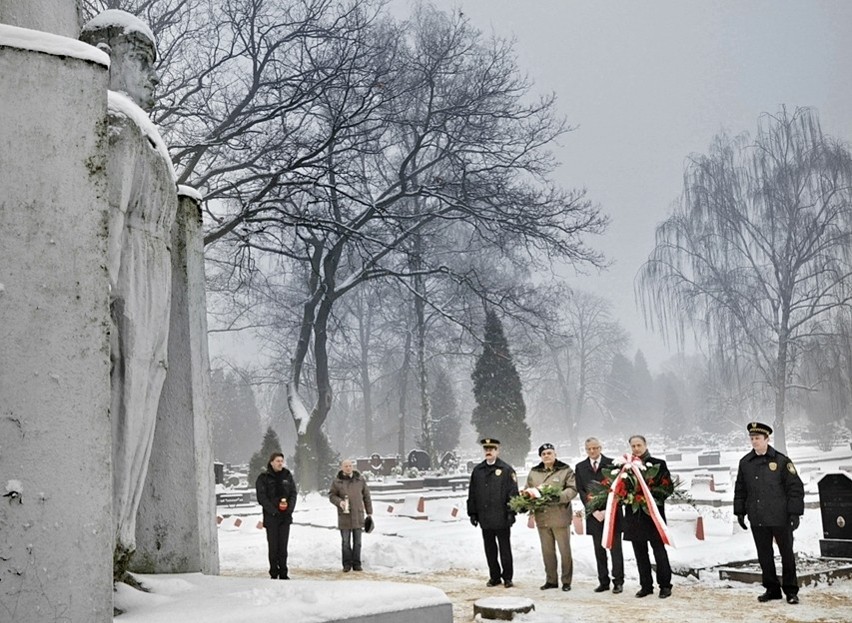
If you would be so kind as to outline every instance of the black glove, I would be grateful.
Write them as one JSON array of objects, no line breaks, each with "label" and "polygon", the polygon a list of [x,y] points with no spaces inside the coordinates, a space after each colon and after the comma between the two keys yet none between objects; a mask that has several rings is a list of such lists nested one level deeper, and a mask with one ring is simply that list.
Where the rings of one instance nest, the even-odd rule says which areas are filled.
[{"label": "black glove", "polygon": [[514,513],[510,513],[508,517],[508,521],[509,527],[513,526],[516,520],[516,516]]},{"label": "black glove", "polygon": [[470,516],[470,522],[472,526],[477,527],[478,525],[478,520],[477,516]]},{"label": "black glove", "polygon": [[748,530],[748,527],[745,521],[745,516],[743,515],[737,515],[737,520],[739,524],[744,530]]},{"label": "black glove", "polygon": [[792,531],[794,531],[799,527],[800,523],[800,517],[797,515],[790,515],[789,518],[789,523]]}]

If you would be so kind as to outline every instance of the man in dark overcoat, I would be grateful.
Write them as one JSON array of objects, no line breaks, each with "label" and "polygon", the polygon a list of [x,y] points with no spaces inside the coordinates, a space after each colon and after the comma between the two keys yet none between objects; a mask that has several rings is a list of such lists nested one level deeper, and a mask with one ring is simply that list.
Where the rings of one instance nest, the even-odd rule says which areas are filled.
[{"label": "man in dark overcoat", "polygon": [[[747,529],[744,516],[748,516],[762,572],[762,584],[766,590],[757,600],[763,602],[781,599],[783,591],[789,604],[799,604],[798,585],[793,544],[793,531],[798,528],[800,517],[804,512],[804,489],[803,484],[792,461],[769,444],[769,436],[773,431],[768,425],[758,422],[750,422],[747,427],[753,449],[741,459],[735,484],[734,501],[734,512],[741,527]],[[774,561],[773,540],[777,543],[782,559],[782,577],[779,583]]]},{"label": "man in dark overcoat", "polygon": [[[599,584],[593,591],[602,592],[609,590],[610,581],[606,548],[601,543],[603,532],[604,508],[591,508],[589,499],[596,491],[596,484],[606,479],[608,483],[612,481],[613,476],[611,472],[614,466],[613,460],[602,454],[601,442],[596,438],[590,437],[585,442],[586,459],[575,465],[575,477],[577,490],[586,510],[586,530],[593,540]],[[610,554],[612,561],[612,579],[613,593],[621,593],[623,589],[624,575],[621,529],[622,510],[620,505],[616,514],[615,529]]]},{"label": "man in dark overcoat", "polygon": [[498,458],[500,442],[492,438],[484,438],[480,442],[486,458],[472,470],[468,491],[467,513],[473,526],[481,528],[485,552],[489,569],[489,579],[486,586],[493,587],[503,583],[507,589],[513,586],[513,562],[510,539],[510,530],[515,521],[515,514],[508,506],[509,499],[518,494],[517,477],[512,466]]},{"label": "man in dark overcoat", "polygon": [[[648,548],[650,544],[656,565],[656,577],[659,588],[659,598],[666,598],[672,595],[672,572],[667,552],[661,535],[651,516],[642,510],[635,510],[626,507],[623,518],[623,539],[631,541],[640,577],[640,589],[635,596],[640,598],[653,594],[653,584],[652,569]],[[665,492],[659,494],[654,500],[662,518],[665,523],[665,500],[673,491],[672,478],[665,461],[652,456],[648,450],[645,436],[634,435],[629,439],[632,455],[641,459],[644,464],[659,465],[656,478],[660,482],[669,483]]]}]

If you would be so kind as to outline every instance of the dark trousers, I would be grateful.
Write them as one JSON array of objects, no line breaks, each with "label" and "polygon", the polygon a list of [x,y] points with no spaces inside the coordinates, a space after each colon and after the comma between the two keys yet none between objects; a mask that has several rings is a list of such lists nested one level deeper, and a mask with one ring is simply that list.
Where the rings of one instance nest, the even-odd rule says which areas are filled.
[{"label": "dark trousers", "polygon": [[[599,584],[609,586],[610,582],[608,567],[607,550],[600,544],[603,533],[603,523],[591,517],[587,523],[587,529],[593,540]],[[609,550],[612,561],[612,580],[615,585],[622,585],[624,581],[624,569],[621,532],[617,530],[613,536],[612,548]]]},{"label": "dark trousers", "polygon": [[284,578],[288,577],[288,568],[287,564],[290,523],[280,523],[273,520],[271,521],[265,521],[265,525],[268,545],[268,554],[270,567],[269,571],[270,575],[273,579]]},{"label": "dark trousers", "polygon": [[[490,579],[495,582],[506,581],[512,581],[513,577],[513,560],[510,541],[510,528],[496,530],[490,529],[482,529],[483,542],[489,570]],[[499,563],[498,560],[498,545],[499,547]]]},{"label": "dark trousers", "polygon": [[657,583],[660,588],[671,588],[671,568],[665,547],[659,534],[655,533],[648,539],[637,538],[632,540],[632,544],[639,572],[641,589],[649,591],[653,589],[652,567],[650,562],[648,549],[649,543],[653,552],[656,565],[656,573]]},{"label": "dark trousers", "polygon": [[362,567],[361,558],[362,529],[341,529],[342,549],[342,563],[344,568],[354,568],[358,569]]},{"label": "dark trousers", "polygon": [[[757,551],[762,574],[762,584],[767,590],[780,594],[781,589],[787,595],[798,595],[798,585],[793,544],[793,533],[789,526],[763,527],[752,524],[751,529]],[[780,583],[777,575],[774,558],[773,539],[777,542],[782,561],[782,578]]]}]

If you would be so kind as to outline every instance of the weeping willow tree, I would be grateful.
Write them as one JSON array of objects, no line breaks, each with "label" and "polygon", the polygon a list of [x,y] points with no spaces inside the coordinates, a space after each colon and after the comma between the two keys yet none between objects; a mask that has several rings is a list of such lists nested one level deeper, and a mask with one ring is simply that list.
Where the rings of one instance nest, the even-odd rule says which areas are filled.
[{"label": "weeping willow tree", "polygon": [[656,245],[637,277],[637,293],[646,319],[661,329],[665,337],[682,341],[689,326],[719,347],[739,352],[774,398],[775,445],[784,453],[786,446],[784,420],[787,392],[797,384],[797,357],[804,345],[820,328],[820,317],[850,303],[852,232],[852,157],[845,145],[823,134],[815,111],[800,107],[791,113],[784,107],[776,114],[763,114],[759,121],[756,137],[718,135],[708,154],[691,156],[686,165],[683,194],[670,216],[656,228]]}]

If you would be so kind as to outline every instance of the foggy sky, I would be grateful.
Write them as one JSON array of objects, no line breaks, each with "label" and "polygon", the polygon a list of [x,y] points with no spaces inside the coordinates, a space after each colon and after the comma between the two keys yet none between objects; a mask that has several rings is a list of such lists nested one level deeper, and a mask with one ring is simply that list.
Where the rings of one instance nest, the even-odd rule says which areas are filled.
[{"label": "foggy sky", "polygon": [[[633,281],[637,270],[653,247],[655,225],[664,219],[681,191],[684,160],[691,153],[705,153],[714,136],[723,129],[735,134],[755,131],[760,112],[776,112],[782,105],[816,107],[825,133],[849,142],[852,137],[852,79],[849,70],[852,53],[852,1],[674,1],[470,0],[433,0],[438,9],[462,11],[484,33],[515,38],[519,64],[535,82],[536,93],[556,92],[559,110],[577,130],[565,136],[555,150],[562,164],[555,178],[565,187],[583,187],[613,220],[606,235],[589,241],[615,263],[607,272],[578,278],[571,270],[562,271],[569,284],[611,299],[618,319],[632,336],[631,353],[641,347],[653,371],[672,353],[661,344],[659,336],[647,331],[634,301]],[[395,11],[407,0],[395,0]]]}]

